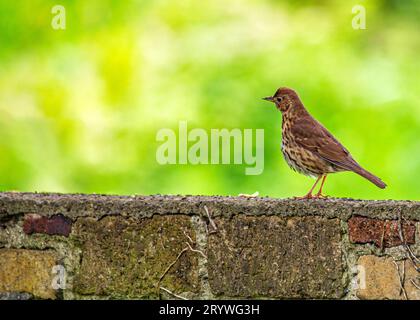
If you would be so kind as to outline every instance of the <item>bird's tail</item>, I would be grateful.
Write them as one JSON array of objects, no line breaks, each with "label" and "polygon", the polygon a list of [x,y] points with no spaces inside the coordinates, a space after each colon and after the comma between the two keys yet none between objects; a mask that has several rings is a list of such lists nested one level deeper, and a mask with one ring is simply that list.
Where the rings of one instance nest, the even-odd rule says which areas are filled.
[{"label": "bird's tail", "polygon": [[382,189],[384,189],[387,185],[379,178],[366,170],[359,166],[353,169],[354,172],[365,178],[374,184],[378,187]]}]

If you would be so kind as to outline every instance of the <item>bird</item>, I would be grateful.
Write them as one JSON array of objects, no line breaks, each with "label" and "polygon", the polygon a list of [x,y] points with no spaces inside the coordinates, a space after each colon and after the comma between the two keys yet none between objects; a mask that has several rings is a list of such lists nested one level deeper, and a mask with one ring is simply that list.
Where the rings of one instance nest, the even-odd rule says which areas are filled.
[{"label": "bird", "polygon": [[[307,111],[296,92],[292,89],[285,87],[281,87],[276,91],[274,95],[263,98],[265,100],[274,103],[276,107],[282,114],[282,140],[281,147],[282,153],[288,165],[297,172],[317,179],[307,194],[301,197],[295,197],[295,199],[306,199],[327,198],[322,193],[327,174],[346,171],[351,171],[365,178],[383,190],[387,186],[382,180],[360,166],[345,147],[319,122]],[[315,194],[312,193],[320,180],[321,184],[319,191]]]}]

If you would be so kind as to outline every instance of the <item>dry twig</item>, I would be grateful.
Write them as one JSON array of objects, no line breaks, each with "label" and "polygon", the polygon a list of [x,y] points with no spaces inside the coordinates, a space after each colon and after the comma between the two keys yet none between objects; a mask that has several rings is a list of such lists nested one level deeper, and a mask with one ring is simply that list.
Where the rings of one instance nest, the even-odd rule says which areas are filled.
[{"label": "dry twig", "polygon": [[188,240],[187,242],[186,240],[187,247],[183,248],[177,256],[175,260],[168,266],[160,277],[158,283],[157,282],[158,293],[160,296],[160,291],[161,289],[170,294],[180,299],[187,300],[187,299],[181,296],[176,294],[165,288],[161,286],[160,285],[160,284],[166,275],[181,257],[185,252],[189,250],[200,254],[207,260],[207,256],[200,250],[196,249],[191,246],[195,244],[195,243],[191,237],[189,236],[185,230],[183,230],[184,235],[185,235]]},{"label": "dry twig", "polygon": [[178,255],[174,261],[169,265],[159,279],[157,286],[160,287],[160,284],[163,279],[165,276],[176,263],[179,259],[189,248],[187,247],[185,247]]},{"label": "dry twig", "polygon": [[252,194],[242,194],[242,193],[238,195],[238,197],[249,198],[255,198],[259,196],[259,192],[257,191]]},{"label": "dry twig", "polygon": [[401,211],[399,212],[398,227],[398,231],[400,240],[402,243],[404,249],[405,249],[407,257],[410,259],[413,264],[413,265],[417,272],[420,272],[420,268],[418,265],[420,262],[420,261],[412,251],[410,247],[405,240],[403,235],[402,218]]},{"label": "dry twig", "polygon": [[385,228],[387,221],[386,219],[385,222],[383,224],[382,229],[382,233],[380,243],[380,247],[382,253],[384,250],[384,240],[385,232]]},{"label": "dry twig", "polygon": [[184,235],[187,237],[190,242],[190,243],[194,244],[195,243],[191,237],[187,234],[185,230],[183,230]]},{"label": "dry twig", "polygon": [[208,230],[208,233],[212,233],[217,232],[218,229],[217,226],[211,217],[208,209],[206,205],[204,205],[204,209],[206,213],[209,220],[210,225],[212,226],[213,230],[211,231]]},{"label": "dry twig", "polygon": [[408,300],[408,297],[404,286],[405,276],[405,260],[401,260],[403,261],[402,275],[401,275],[399,266],[397,262],[395,261],[393,261],[396,267],[399,281],[400,285],[400,290],[399,294],[403,293],[405,300]]},{"label": "dry twig", "polygon": [[420,290],[420,285],[417,284],[414,280],[415,279],[411,279],[410,281],[413,285],[413,286],[419,290]]},{"label": "dry twig", "polygon": [[177,298],[184,300],[189,300],[186,298],[176,294],[169,290],[165,288],[160,286],[159,288],[171,295]]},{"label": "dry twig", "polygon": [[192,248],[192,247],[189,242],[186,242],[186,243],[188,246],[189,250],[193,251],[191,252],[196,252],[201,254],[206,260],[207,258],[207,256],[200,250]]}]

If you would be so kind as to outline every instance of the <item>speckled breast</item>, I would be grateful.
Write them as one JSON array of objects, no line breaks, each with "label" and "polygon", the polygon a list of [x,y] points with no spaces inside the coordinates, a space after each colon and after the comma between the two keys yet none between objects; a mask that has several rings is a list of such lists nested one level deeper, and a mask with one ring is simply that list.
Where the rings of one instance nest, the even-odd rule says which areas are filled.
[{"label": "speckled breast", "polygon": [[307,176],[316,177],[326,173],[331,173],[336,171],[331,164],[319,157],[312,153],[312,152],[301,147],[293,141],[293,139],[288,131],[282,130],[282,142],[281,149],[284,157],[287,163],[294,171],[298,172]]}]

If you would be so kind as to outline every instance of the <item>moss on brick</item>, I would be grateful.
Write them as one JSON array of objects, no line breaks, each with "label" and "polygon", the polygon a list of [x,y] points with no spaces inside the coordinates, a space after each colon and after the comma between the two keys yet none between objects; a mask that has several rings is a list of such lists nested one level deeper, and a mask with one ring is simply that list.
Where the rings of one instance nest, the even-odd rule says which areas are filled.
[{"label": "moss on brick", "polygon": [[[160,277],[171,263],[186,246],[187,237],[184,232],[194,240],[195,236],[191,227],[190,218],[185,216],[158,216],[151,218],[136,218],[106,217],[98,221],[92,218],[78,219],[74,226],[74,238],[81,242],[83,253],[80,269],[74,280],[74,291],[79,294],[131,298],[157,298],[157,284]],[[162,286],[176,293],[195,293],[199,291],[196,253],[187,250],[180,258],[163,279]]]},{"label": "moss on brick", "polygon": [[294,218],[236,216],[230,220],[222,219],[215,220],[220,231],[209,236],[208,253],[209,283],[214,294],[230,297],[243,297],[298,298],[341,298],[344,294],[342,280],[344,269],[342,265],[340,241],[340,225],[337,219],[328,219],[316,217]]}]

